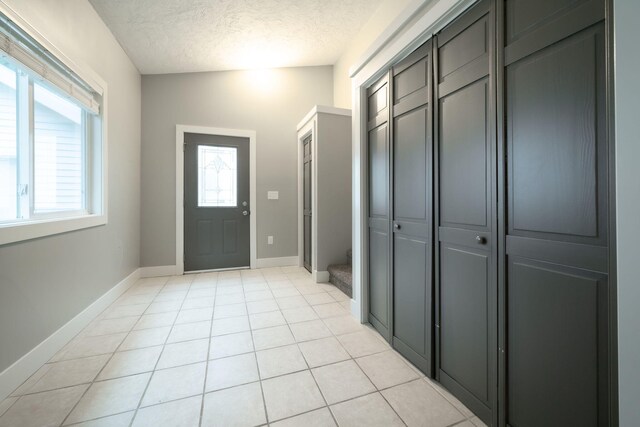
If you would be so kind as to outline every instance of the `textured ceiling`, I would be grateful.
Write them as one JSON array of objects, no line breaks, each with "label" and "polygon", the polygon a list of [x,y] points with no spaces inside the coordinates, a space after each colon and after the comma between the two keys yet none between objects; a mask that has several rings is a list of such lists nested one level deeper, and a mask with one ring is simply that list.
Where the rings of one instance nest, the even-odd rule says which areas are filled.
[{"label": "textured ceiling", "polygon": [[334,64],[350,41],[379,5],[382,0],[90,0],[97,12],[106,23],[142,74],[152,74],[239,69],[322,65]]}]

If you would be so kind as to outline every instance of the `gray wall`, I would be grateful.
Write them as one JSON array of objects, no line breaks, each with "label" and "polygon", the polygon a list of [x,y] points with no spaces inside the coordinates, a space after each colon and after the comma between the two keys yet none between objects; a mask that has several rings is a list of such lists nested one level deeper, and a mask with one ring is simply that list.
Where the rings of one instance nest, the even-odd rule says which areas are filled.
[{"label": "gray wall", "polygon": [[84,62],[108,83],[109,109],[108,133],[109,137],[109,220],[108,225],[0,247],[0,372],[24,355],[110,289],[139,266],[140,165],[140,75],[106,27],[86,0],[62,0],[54,2],[47,0],[3,0],[8,4],[66,54],[75,60]]},{"label": "gray wall", "polygon": [[638,103],[640,96],[640,55],[638,55],[640,4],[639,0],[614,0],[615,44],[616,123],[617,237],[618,287],[618,318],[620,427],[638,425],[640,418],[640,304],[640,168],[640,125]]},{"label": "gray wall", "polygon": [[316,187],[318,192],[316,209],[318,234],[317,239],[317,246],[316,271],[327,271],[328,265],[346,263],[347,259],[346,252],[352,245],[351,230],[352,223],[351,196],[352,192],[351,173],[351,117],[318,113],[317,146],[318,159],[315,163],[317,169],[318,180]]},{"label": "gray wall", "polygon": [[[297,256],[297,164],[296,128],[298,123],[315,104],[333,105],[332,66],[320,67],[290,68],[273,70],[263,77],[259,72],[239,71],[161,75],[145,75],[142,79],[142,175],[141,260],[142,266],[175,265],[175,124],[254,130],[257,136],[257,258]],[[279,200],[267,200],[267,190],[279,190]],[[274,235],[274,245],[267,245],[267,235]]]}]

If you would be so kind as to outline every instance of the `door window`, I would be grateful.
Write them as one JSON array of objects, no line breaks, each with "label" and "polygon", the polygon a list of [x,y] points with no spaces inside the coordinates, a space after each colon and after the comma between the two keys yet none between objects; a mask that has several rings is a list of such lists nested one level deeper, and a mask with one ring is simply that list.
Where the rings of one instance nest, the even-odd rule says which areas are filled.
[{"label": "door window", "polygon": [[198,207],[237,207],[237,148],[233,147],[201,145],[198,146]]}]

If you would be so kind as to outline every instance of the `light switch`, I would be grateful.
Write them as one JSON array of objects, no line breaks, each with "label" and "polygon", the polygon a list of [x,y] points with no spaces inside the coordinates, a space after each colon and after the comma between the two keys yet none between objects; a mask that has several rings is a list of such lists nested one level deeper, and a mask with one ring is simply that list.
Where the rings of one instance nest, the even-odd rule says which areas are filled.
[{"label": "light switch", "polygon": [[279,192],[277,191],[268,191],[267,196],[268,200],[278,200],[279,198]]},{"label": "light switch", "polygon": [[273,243],[273,236],[268,236],[268,245],[272,245]]}]

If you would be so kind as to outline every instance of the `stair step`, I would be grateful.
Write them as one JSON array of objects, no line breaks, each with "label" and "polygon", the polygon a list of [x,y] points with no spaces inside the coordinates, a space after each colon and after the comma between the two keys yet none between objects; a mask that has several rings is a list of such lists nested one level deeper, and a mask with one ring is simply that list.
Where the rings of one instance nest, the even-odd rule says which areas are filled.
[{"label": "stair step", "polygon": [[349,264],[343,264],[339,265],[331,265],[327,268],[330,275],[330,283],[333,284],[350,297],[352,297],[352,266]]}]

